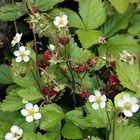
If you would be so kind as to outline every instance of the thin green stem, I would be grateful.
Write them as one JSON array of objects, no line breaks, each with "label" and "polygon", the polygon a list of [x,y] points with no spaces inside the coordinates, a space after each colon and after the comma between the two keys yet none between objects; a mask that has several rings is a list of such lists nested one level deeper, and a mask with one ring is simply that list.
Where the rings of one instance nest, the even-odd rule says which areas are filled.
[{"label": "thin green stem", "polygon": [[116,116],[116,112],[114,112],[113,124],[112,129],[112,140],[115,140],[115,126]]}]

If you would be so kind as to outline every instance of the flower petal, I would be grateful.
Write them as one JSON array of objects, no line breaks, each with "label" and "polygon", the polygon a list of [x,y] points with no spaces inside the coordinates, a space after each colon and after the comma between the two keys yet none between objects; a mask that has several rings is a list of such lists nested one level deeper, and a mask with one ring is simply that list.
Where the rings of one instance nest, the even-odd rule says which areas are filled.
[{"label": "flower petal", "polygon": [[19,127],[15,125],[14,124],[11,128],[11,132],[14,133],[18,133],[19,129]]},{"label": "flower petal", "polygon": [[27,103],[25,106],[26,109],[28,110],[33,109],[33,104],[31,103]]},{"label": "flower petal", "polygon": [[25,53],[25,55],[30,55],[30,50],[26,50]]},{"label": "flower petal", "polygon": [[89,102],[95,102],[96,101],[96,97],[94,95],[90,95],[88,99],[89,99]]},{"label": "flower petal", "polygon": [[106,103],[103,101],[100,103],[100,108],[105,108]]},{"label": "flower petal", "polygon": [[57,26],[59,25],[59,22],[57,21],[53,21],[54,25]]},{"label": "flower petal", "polygon": [[133,97],[131,97],[131,101],[134,103],[137,103],[138,102],[137,98]]},{"label": "flower petal", "polygon": [[19,51],[14,51],[14,55],[17,56],[19,56]]},{"label": "flower petal", "polygon": [[34,105],[34,112],[38,112],[39,110],[39,109],[38,105]]},{"label": "flower petal", "polygon": [[16,59],[16,62],[21,62],[22,60],[22,58],[18,56]]},{"label": "flower petal", "polygon": [[17,134],[21,136],[22,136],[23,132],[23,129],[20,128]]},{"label": "flower petal", "polygon": [[124,94],[122,98],[124,101],[130,101],[130,95],[128,94]]},{"label": "flower petal", "polygon": [[28,115],[28,111],[26,109],[22,109],[21,112],[21,113],[23,116],[27,116]]},{"label": "flower petal", "polygon": [[125,116],[130,117],[134,114],[129,110],[124,110],[123,112]]},{"label": "flower petal", "polygon": [[135,113],[136,112],[138,111],[139,107],[139,105],[135,104],[133,104],[131,110],[131,111]]},{"label": "flower petal", "polygon": [[101,95],[100,91],[96,90],[95,89],[94,93],[96,97],[100,97]]},{"label": "flower petal", "polygon": [[24,46],[20,46],[22,47],[19,47],[19,51],[25,52],[23,51],[25,51],[25,47]]},{"label": "flower petal", "polygon": [[34,118],[35,120],[39,120],[42,116],[41,113],[34,113]]},{"label": "flower petal", "polygon": [[55,19],[55,21],[59,22],[57,21],[61,20],[61,17],[60,16],[56,16]]},{"label": "flower petal", "polygon": [[95,102],[95,103],[92,104],[92,108],[95,110],[97,110],[99,108],[99,104]]},{"label": "flower petal", "polygon": [[117,106],[119,107],[123,107],[124,105],[124,101],[121,99],[117,101]]},{"label": "flower petal", "polygon": [[68,15],[62,15],[62,19],[65,21],[66,21],[68,17],[66,16]]},{"label": "flower petal", "polygon": [[13,134],[12,133],[8,133],[5,135],[5,139],[8,140],[12,140],[13,136]]},{"label": "flower petal", "polygon": [[102,95],[101,97],[102,101],[106,101],[107,99],[105,95]]},{"label": "flower petal", "polygon": [[33,120],[33,116],[27,116],[26,119],[27,122],[32,122]]},{"label": "flower petal", "polygon": [[28,62],[29,61],[29,57],[28,56],[24,56],[23,58],[24,62]]}]

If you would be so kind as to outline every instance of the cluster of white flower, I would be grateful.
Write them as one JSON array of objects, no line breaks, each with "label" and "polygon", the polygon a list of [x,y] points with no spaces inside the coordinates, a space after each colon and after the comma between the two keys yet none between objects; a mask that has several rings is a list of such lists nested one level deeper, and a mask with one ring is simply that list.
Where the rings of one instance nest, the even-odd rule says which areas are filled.
[{"label": "cluster of white flower", "polygon": [[95,95],[90,95],[89,98],[89,102],[90,102],[94,103],[92,104],[92,108],[96,110],[100,107],[101,108],[105,108],[106,103],[107,99],[105,95],[102,95],[100,91],[96,90],[94,92]]},{"label": "cluster of white flower", "polygon": [[33,120],[37,120],[41,119],[42,116],[40,112],[39,114],[39,108],[37,104],[35,105],[34,105],[31,103],[27,103],[25,106],[25,108],[21,110],[21,114],[26,117],[26,121],[28,122],[32,122]]},{"label": "cluster of white flower", "polygon": [[23,134],[23,129],[18,127],[19,126],[13,125],[10,130],[10,132],[5,135],[5,140],[17,140],[21,138]]}]

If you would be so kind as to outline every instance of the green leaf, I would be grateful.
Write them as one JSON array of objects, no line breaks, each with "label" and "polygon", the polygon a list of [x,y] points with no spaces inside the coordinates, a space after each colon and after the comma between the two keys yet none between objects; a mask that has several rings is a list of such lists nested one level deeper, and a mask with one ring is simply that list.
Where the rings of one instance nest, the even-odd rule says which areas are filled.
[{"label": "green leaf", "polygon": [[22,102],[22,98],[17,95],[18,89],[14,89],[10,91],[6,97],[6,98],[1,105],[1,110],[6,111],[10,111],[10,112],[18,110],[24,107],[23,103]]},{"label": "green leaf", "polygon": [[99,47],[99,52],[100,56],[104,56],[106,53],[110,54],[115,57],[118,58],[118,57],[122,52],[124,50],[128,51],[132,53],[136,54],[140,53],[140,49],[139,49],[137,40],[132,37],[132,36],[126,34],[122,34],[120,35],[118,34],[112,37],[113,38],[108,39],[108,43],[107,45],[103,45]]},{"label": "green leaf", "polygon": [[111,3],[115,8],[118,12],[123,13],[127,10],[128,5],[130,1],[131,0],[109,0]]},{"label": "green leaf", "polygon": [[134,113],[132,117],[130,118],[129,119],[129,123],[134,124],[132,125],[136,126],[140,128],[140,109],[138,112]]},{"label": "green leaf", "polygon": [[66,8],[62,8],[63,11],[67,14],[69,19],[69,23],[70,27],[76,27],[74,28],[84,29],[84,25],[83,22],[80,17],[77,13],[71,10]]},{"label": "green leaf", "polygon": [[12,78],[11,77],[11,73],[10,68],[6,65],[2,64],[1,66],[0,64],[0,84],[12,84],[13,82]]},{"label": "green leaf", "polygon": [[61,136],[59,131],[56,131],[52,132],[47,132],[46,136],[48,139],[49,140],[61,140]]},{"label": "green leaf", "polygon": [[[88,112],[87,113],[87,120],[91,125],[93,127],[99,128],[108,127],[109,125],[107,116],[105,107],[104,109],[101,109],[95,110],[92,108],[92,104],[88,102],[86,104],[86,108]],[[108,112],[109,116],[110,120],[111,119],[113,114],[110,112]]]},{"label": "green leaf", "polygon": [[134,9],[133,8],[129,8],[128,11],[123,14],[116,13],[116,14],[111,17],[108,18],[108,19],[102,27],[101,29],[105,37],[107,37],[107,38],[112,36],[119,31],[119,30],[124,29],[128,26],[128,23],[134,14],[134,11],[133,13]]},{"label": "green leaf", "polygon": [[17,2],[13,5],[14,4],[9,4],[8,6],[8,4],[0,8],[0,20],[5,21],[13,21],[26,14],[27,13],[26,9],[23,4],[24,3],[18,2]]},{"label": "green leaf", "polygon": [[88,29],[95,29],[97,28],[105,22],[106,16],[105,8],[104,7],[103,2],[100,1],[102,0],[80,0],[79,3],[79,13],[83,21],[86,28],[86,29],[90,30]]},{"label": "green leaf", "polygon": [[27,100],[38,100],[43,99],[43,97],[41,93],[34,87],[29,87],[31,88],[22,89],[17,92],[18,95],[23,98]]},{"label": "green leaf", "polygon": [[[70,60],[74,61],[75,63],[77,60],[77,63],[83,63],[87,62],[87,61],[91,56],[91,52],[87,50],[85,50],[81,48],[78,47],[76,43],[75,43],[73,39],[71,39],[69,43],[66,47],[66,49],[68,53]],[[65,50],[65,49],[64,47],[63,54]]]},{"label": "green leaf", "polygon": [[64,1],[65,0],[37,0],[35,4],[33,5],[37,5],[35,6],[39,7],[40,11],[47,11],[51,9],[57,4]]},{"label": "green leaf", "polygon": [[64,138],[71,139],[78,139],[82,138],[82,133],[79,127],[75,126],[73,123],[69,122],[65,123],[63,128],[62,129],[62,134]]},{"label": "green leaf", "polygon": [[99,32],[101,31],[93,30],[86,31],[84,30],[77,30],[76,32],[81,43],[84,49],[85,48],[88,48],[93,47],[91,46],[98,43],[98,39],[101,33]]},{"label": "green leaf", "polygon": [[62,109],[60,108],[62,107],[60,107],[55,104],[48,104],[50,105],[46,105],[40,109],[40,111],[42,115],[41,123],[40,124],[40,128],[44,130],[46,130],[53,127],[54,126],[58,123],[62,121],[61,120],[64,118],[64,114]]},{"label": "green leaf", "polygon": [[122,85],[127,88],[133,91],[138,92],[139,92],[140,89],[139,88],[140,72],[139,74],[140,68],[139,70],[139,65],[140,64],[136,63],[132,65],[130,65],[126,63],[119,61],[118,61],[116,66],[116,70],[118,77],[121,82]]},{"label": "green leaf", "polygon": [[65,116],[66,120],[73,122],[76,126],[78,126],[83,129],[87,127],[88,127],[88,125],[85,118],[84,119],[83,113],[79,110],[74,110],[70,111],[66,113],[66,118]]},{"label": "green leaf", "polygon": [[98,137],[94,137],[92,136],[91,140],[103,140]]},{"label": "green leaf", "polygon": [[[129,125],[127,126],[123,126],[125,127],[121,126],[115,128],[115,134],[114,132],[115,138],[113,139],[118,140],[139,140],[140,136],[140,129],[137,127],[131,126],[133,125]],[[109,140],[112,140],[112,133],[110,133]]]}]

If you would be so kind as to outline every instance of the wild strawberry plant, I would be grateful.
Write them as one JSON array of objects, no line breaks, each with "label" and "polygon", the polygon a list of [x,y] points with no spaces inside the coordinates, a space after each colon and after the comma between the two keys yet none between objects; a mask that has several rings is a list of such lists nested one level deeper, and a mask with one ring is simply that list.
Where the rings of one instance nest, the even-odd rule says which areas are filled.
[{"label": "wild strawberry plant", "polygon": [[[140,51],[139,45],[140,39],[140,29],[139,0],[83,0],[75,0],[71,1],[61,0],[24,0],[20,2],[13,1],[12,4],[5,5],[0,8],[0,19],[4,21],[13,21],[15,33],[9,47],[12,52],[12,60],[9,59],[9,65],[3,64],[0,65],[0,85],[6,85],[6,94],[2,94],[2,98],[0,104],[0,139],[11,140],[51,140],[72,139],[95,140],[139,140],[140,136],[139,122],[140,114],[139,108],[140,90],[140,59],[139,61]],[[22,19],[22,24],[18,22]]]}]

